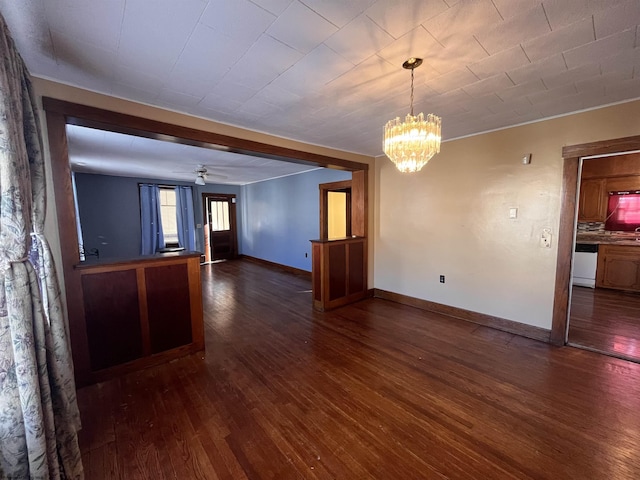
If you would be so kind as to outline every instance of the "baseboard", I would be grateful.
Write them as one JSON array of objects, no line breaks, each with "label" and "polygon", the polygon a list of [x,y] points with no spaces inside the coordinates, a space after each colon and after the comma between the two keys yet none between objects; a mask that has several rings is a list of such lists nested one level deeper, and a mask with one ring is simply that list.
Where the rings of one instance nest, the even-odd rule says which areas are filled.
[{"label": "baseboard", "polygon": [[242,254],[237,257],[238,258],[273,268],[275,268],[291,273],[298,275],[306,276],[311,278],[311,272],[285,265],[251,256]]},{"label": "baseboard", "polygon": [[550,331],[542,328],[524,324],[510,320],[492,316],[455,307],[445,305],[400,294],[379,289],[374,289],[373,296],[379,298],[414,307],[424,310],[449,316],[492,328],[525,337],[549,343],[550,339]]}]

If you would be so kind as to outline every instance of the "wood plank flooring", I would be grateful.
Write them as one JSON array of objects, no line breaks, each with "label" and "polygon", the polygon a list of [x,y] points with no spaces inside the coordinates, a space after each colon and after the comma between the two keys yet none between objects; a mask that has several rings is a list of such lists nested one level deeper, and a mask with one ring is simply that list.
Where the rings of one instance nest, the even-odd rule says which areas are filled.
[{"label": "wood plank flooring", "polygon": [[589,348],[633,361],[640,362],[640,294],[600,288],[594,289],[583,287],[573,287],[572,294],[568,339],[571,344]]},{"label": "wood plank flooring", "polygon": [[328,313],[312,313],[309,279],[246,261],[234,261],[203,267],[207,352],[79,390],[79,398],[84,427],[80,440],[88,479],[222,479],[581,479],[640,479],[640,365],[570,347],[560,348],[375,298]]}]

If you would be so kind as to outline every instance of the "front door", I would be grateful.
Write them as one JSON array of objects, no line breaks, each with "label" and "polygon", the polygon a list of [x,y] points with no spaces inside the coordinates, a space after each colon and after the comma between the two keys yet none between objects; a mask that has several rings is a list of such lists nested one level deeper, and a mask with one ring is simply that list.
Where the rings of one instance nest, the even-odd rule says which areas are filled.
[{"label": "front door", "polygon": [[203,193],[204,232],[205,248],[205,261],[208,262],[225,259],[233,258],[237,256],[236,211],[236,196],[232,194],[219,194]]}]

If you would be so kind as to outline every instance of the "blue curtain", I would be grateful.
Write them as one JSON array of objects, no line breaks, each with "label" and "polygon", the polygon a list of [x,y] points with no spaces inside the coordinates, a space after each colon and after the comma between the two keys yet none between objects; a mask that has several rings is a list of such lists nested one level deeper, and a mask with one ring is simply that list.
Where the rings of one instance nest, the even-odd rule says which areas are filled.
[{"label": "blue curtain", "polygon": [[160,197],[158,185],[144,184],[140,184],[140,191],[141,217],[141,232],[142,236],[141,247],[141,255],[151,255],[156,253],[158,249],[164,248],[165,245],[160,214]]},{"label": "blue curtain", "polygon": [[195,228],[192,189],[190,186],[178,186],[175,188],[176,194],[176,210],[179,245],[188,251],[196,251],[195,240]]}]

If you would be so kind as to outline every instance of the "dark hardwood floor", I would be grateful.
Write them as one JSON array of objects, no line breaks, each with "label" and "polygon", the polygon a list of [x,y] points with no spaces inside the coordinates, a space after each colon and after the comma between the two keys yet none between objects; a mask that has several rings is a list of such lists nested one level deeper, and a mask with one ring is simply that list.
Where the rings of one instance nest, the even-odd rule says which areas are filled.
[{"label": "dark hardwood floor", "polygon": [[225,479],[581,479],[640,479],[640,365],[570,347],[561,348],[375,298],[328,313],[312,313],[309,279],[246,261],[234,261],[203,267],[207,352],[79,390],[79,398],[84,426],[80,440],[88,479]]},{"label": "dark hardwood floor", "polygon": [[583,287],[573,287],[572,294],[568,339],[570,344],[588,348],[634,361],[640,362],[640,294],[600,288],[594,289]]}]

